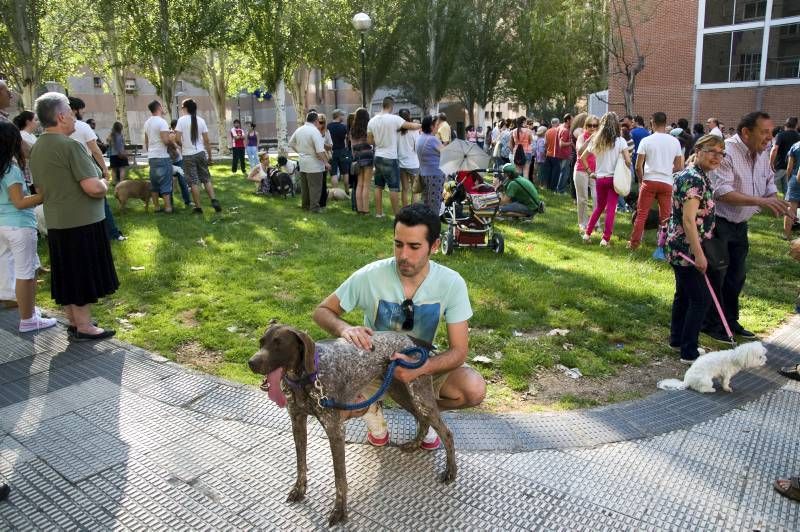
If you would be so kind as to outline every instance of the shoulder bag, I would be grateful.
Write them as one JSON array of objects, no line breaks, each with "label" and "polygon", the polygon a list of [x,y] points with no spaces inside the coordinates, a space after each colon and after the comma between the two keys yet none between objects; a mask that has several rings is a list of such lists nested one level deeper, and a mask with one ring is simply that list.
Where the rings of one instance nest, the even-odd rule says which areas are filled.
[{"label": "shoulder bag", "polygon": [[629,196],[631,189],[631,173],[625,161],[625,158],[620,151],[616,164],[613,177],[613,186],[616,193],[623,197]]}]

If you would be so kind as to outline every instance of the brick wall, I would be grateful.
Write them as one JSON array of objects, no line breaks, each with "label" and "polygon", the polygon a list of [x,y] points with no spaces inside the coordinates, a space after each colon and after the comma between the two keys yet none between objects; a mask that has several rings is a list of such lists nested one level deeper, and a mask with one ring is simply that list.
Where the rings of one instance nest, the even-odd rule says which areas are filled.
[{"label": "brick wall", "polygon": [[[716,117],[727,126],[735,127],[741,116],[759,108],[771,114],[776,124],[781,124],[787,116],[800,116],[800,86],[796,85],[749,88],[697,89],[695,116],[691,116],[694,87],[694,74],[698,2],[703,0],[671,0],[660,2],[655,16],[638,25],[637,35],[646,56],[646,67],[637,77],[634,105],[634,114],[640,114],[646,118],[654,112],[661,111],[667,113],[669,123],[681,118],[705,124],[707,117]],[[624,114],[623,77],[611,75],[609,81],[609,110]],[[614,59],[610,57],[609,70],[613,75],[615,68]],[[632,46],[628,37],[626,45]]]}]

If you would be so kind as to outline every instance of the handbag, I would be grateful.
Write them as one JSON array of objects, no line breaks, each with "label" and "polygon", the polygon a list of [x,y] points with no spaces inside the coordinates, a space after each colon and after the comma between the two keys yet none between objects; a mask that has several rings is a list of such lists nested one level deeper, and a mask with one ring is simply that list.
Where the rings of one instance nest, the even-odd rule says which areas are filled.
[{"label": "handbag", "polygon": [[713,270],[719,270],[729,266],[729,257],[726,242],[715,236],[710,239],[703,240],[701,243],[701,247],[708,263],[708,269]]},{"label": "handbag", "polygon": [[620,153],[617,160],[613,177],[613,186],[616,193],[622,197],[626,197],[630,194],[631,188],[631,174],[630,170],[625,162],[624,156]]}]

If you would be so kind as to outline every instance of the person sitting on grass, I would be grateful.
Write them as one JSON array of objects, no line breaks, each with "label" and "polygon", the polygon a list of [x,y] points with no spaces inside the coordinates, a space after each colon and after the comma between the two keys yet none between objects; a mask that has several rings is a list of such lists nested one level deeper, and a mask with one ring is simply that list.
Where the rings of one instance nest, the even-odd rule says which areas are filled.
[{"label": "person sitting on grass", "polygon": [[535,186],[532,182],[527,179],[520,176],[517,171],[517,167],[512,163],[507,163],[502,168],[502,181],[498,189],[501,193],[499,212],[503,214],[514,215],[529,217],[536,213],[544,212],[544,203],[541,199]]},{"label": "person sitting on grass", "polygon": [[267,195],[270,191],[270,182],[269,177],[270,173],[269,158],[267,152],[261,152],[258,154],[259,164],[255,165],[250,171],[248,175],[248,180],[258,183],[254,194],[263,195]]}]

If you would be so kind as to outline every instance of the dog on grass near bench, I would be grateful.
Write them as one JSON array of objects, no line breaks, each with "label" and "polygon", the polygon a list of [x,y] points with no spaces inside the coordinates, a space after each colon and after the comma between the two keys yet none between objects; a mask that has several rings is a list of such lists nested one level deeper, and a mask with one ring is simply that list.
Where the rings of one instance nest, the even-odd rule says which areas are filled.
[{"label": "dog on grass near bench", "polygon": [[[296,481],[287,498],[289,502],[301,501],[305,496],[307,484],[307,416],[313,415],[320,421],[329,439],[333,460],[336,491],[335,504],[329,516],[329,525],[347,520],[347,487],[344,442],[344,423],[347,418],[344,411],[322,407],[319,403],[319,384],[323,395],[342,404],[351,404],[361,401],[358,393],[374,380],[383,378],[389,365],[391,355],[404,349],[419,346],[420,342],[400,333],[388,332],[376,332],[372,337],[373,351],[365,351],[342,339],[314,343],[306,333],[289,326],[272,323],[260,340],[260,350],[249,359],[248,364],[253,372],[268,376],[265,380],[270,398],[280,406],[288,406],[296,450],[297,474]],[[435,395],[431,376],[422,376],[407,384],[393,380],[388,390],[389,397],[416,417],[418,428],[415,439],[402,445],[401,450],[408,451],[419,449],[430,425],[439,434],[446,451],[446,468],[439,480],[447,484],[455,480],[457,468],[452,434],[441,418]]]}]

